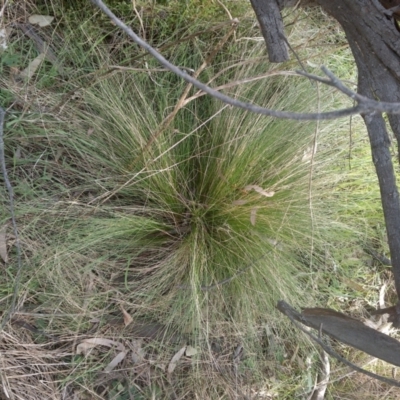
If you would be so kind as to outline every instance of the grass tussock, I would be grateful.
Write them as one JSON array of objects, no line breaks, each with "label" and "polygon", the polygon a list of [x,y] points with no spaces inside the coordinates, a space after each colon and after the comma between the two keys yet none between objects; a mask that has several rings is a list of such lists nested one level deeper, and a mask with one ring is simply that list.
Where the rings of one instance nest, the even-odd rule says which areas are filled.
[{"label": "grass tussock", "polygon": [[[71,109],[72,133],[65,132],[65,140],[73,152],[75,165],[85,163],[88,167],[77,171],[83,184],[67,189],[68,193],[79,193],[79,199],[62,218],[62,237],[58,257],[67,257],[56,263],[70,270],[71,252],[105,262],[105,274],[115,273],[125,278],[125,300],[136,304],[139,300],[146,316],[150,307],[156,314],[167,315],[171,325],[197,327],[203,326],[203,303],[207,310],[207,320],[230,318],[236,322],[243,318],[246,325],[272,310],[277,299],[284,297],[295,302],[304,296],[306,288],[298,282],[310,272],[309,266],[298,261],[297,251],[311,249],[311,243],[318,240],[318,234],[314,234],[309,206],[310,154],[316,128],[312,124],[270,120],[225,107],[207,98],[199,98],[180,110],[169,127],[159,134],[165,114],[162,105],[172,103],[177,94],[168,92],[165,84],[158,86],[144,73],[120,72],[111,78],[100,82],[88,90],[80,101],[84,109],[77,112],[75,103]],[[271,80],[262,85],[258,83],[239,87],[230,94],[269,106],[282,107],[277,98],[285,99],[285,107],[304,109],[315,101],[309,82],[289,85]],[[319,225],[326,218],[325,211],[317,215],[318,200],[314,197],[314,222]],[[247,67],[238,71],[237,81],[245,74],[255,74]],[[79,262],[78,276],[83,271]]]},{"label": "grass tussock", "polygon": [[[9,76],[2,80],[1,100],[12,106],[6,123],[7,161],[14,189],[25,265],[19,307],[30,322],[37,341],[54,351],[59,376],[49,383],[49,399],[57,390],[84,398],[136,399],[165,398],[233,398],[259,395],[268,398],[294,398],[310,391],[315,370],[304,371],[304,359],[316,363],[319,355],[275,310],[276,301],[283,299],[294,305],[311,307],[335,301],[345,290],[349,270],[336,267],[348,255],[350,246],[370,231],[364,214],[347,193],[369,192],[373,184],[355,169],[352,177],[344,166],[347,150],[346,125],[278,120],[251,114],[224,105],[191,89],[184,96],[186,84],[142,54],[132,58],[136,48],[111,32],[91,34],[88,20],[71,30],[67,20],[47,40],[58,50],[60,65],[43,65],[31,81],[11,80],[17,72],[8,64],[30,58],[36,49],[16,33],[1,69]],[[264,43],[250,39],[255,29],[247,25],[227,41],[224,54],[209,55],[231,26],[218,23],[218,28],[187,36],[166,50],[171,62],[196,71],[207,57],[209,64],[200,74],[200,79],[234,97],[266,107],[300,112],[315,109],[329,109],[346,104],[330,90],[286,73],[266,62]],[[10,262],[1,287],[6,309],[16,267],[13,253],[10,249]],[[113,340],[111,350],[103,343],[80,354],[75,345],[93,337]],[[181,357],[174,372],[168,372],[174,354],[188,344],[196,351]],[[122,346],[126,354],[109,375],[103,373]],[[1,226],[5,226],[10,215],[5,207],[0,210]],[[209,38],[211,31],[214,42],[201,41],[202,34]],[[299,40],[301,52],[301,35],[293,31],[293,41]],[[0,192],[2,205],[7,203],[3,188]],[[13,240],[10,236],[7,247],[12,250]],[[374,204],[370,214],[380,213]],[[344,252],[337,248],[347,240]],[[51,374],[45,367],[39,374]],[[364,156],[365,143],[358,154]]]}]

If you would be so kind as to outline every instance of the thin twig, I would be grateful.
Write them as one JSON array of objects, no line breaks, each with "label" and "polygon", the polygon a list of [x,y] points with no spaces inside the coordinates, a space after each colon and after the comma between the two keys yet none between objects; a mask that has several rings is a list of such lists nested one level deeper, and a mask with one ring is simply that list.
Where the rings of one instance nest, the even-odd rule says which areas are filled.
[{"label": "thin twig", "polygon": [[217,0],[218,4],[222,7],[227,14],[230,20],[232,21],[233,19],[232,15],[227,7],[219,0]]},{"label": "thin twig", "polygon": [[143,48],[164,66],[189,83],[227,104],[259,114],[285,119],[298,120],[319,120],[334,119],[362,113],[369,114],[375,112],[383,112],[395,114],[400,114],[400,103],[393,103],[376,101],[357,94],[344,86],[343,83],[324,67],[322,69],[329,79],[319,77],[302,72],[300,74],[324,83],[334,87],[346,94],[353,99],[357,101],[357,105],[353,107],[339,110],[321,113],[296,113],[269,109],[252,104],[243,102],[221,93],[197,80],[167,60],[155,49],[137,35],[131,29],[112,13],[110,9],[104,4],[102,0],[89,0],[98,7],[120,28],[137,44]]},{"label": "thin twig", "polygon": [[327,387],[329,383],[330,375],[330,364],[328,354],[322,349],[320,349],[320,356],[321,370],[318,376],[318,381],[314,388],[311,398],[311,400],[324,400]]},{"label": "thin twig", "polygon": [[[220,91],[226,89],[232,88],[243,84],[248,83],[267,78],[274,76],[297,76],[296,72],[292,71],[271,71],[264,74],[256,76],[252,76],[237,80],[238,81],[232,81],[222,85],[215,87],[214,86],[214,90]],[[184,105],[188,104],[191,101],[197,98],[207,95],[208,94],[199,90],[195,94],[190,97],[186,99]],[[214,76],[213,80],[216,77]]]},{"label": "thin twig", "polygon": [[[320,66],[323,73],[327,75],[329,79],[320,77],[316,75],[303,72],[304,71],[295,71],[300,75],[305,76],[330,86],[334,87],[346,95],[354,100],[358,105],[351,108],[342,111],[348,110],[359,107],[365,109],[365,111],[361,111],[362,114],[386,113],[391,114],[400,114],[400,103],[392,102],[377,101],[364,96],[346,87],[329,69],[324,66]],[[354,113],[347,115],[356,115]]]},{"label": "thin twig", "polygon": [[[130,168],[138,162],[149,149],[152,145],[168,127],[180,109],[186,105],[193,98],[187,99],[187,97],[193,85],[189,83],[184,90],[183,93],[175,106],[173,111],[162,121],[159,128],[152,136],[141,151],[139,155],[130,163],[129,168]],[[202,64],[193,74],[194,77],[198,77],[201,73],[211,62],[232,34],[237,29],[237,20],[232,21],[232,26],[228,33],[224,36],[211,52]],[[106,202],[113,195],[118,191],[114,190],[103,197],[102,203]],[[154,160],[146,162],[144,167],[141,169],[140,173],[144,171],[150,163],[156,161]],[[124,186],[128,184],[131,180],[130,180],[124,184]]]},{"label": "thin twig", "polygon": [[[283,39],[290,50],[294,55],[297,61],[304,72],[308,72],[307,71],[299,56],[292,46],[291,45],[287,39],[285,35],[281,35],[282,40]],[[313,84],[314,83],[312,79],[310,79],[311,84]]]},{"label": "thin twig", "polygon": [[[125,67],[117,66],[110,66],[105,69],[101,69],[88,74],[86,73],[78,77],[73,80],[69,81],[70,84],[88,77],[93,76],[93,79],[87,84],[83,86],[80,86],[67,92],[62,98],[61,102],[53,108],[53,112],[58,112],[70,99],[74,97],[77,92],[81,90],[85,90],[96,84],[101,80],[110,76],[118,70],[123,70]],[[198,31],[187,36],[182,37],[178,40],[163,45],[158,48],[159,51],[163,51],[179,44],[190,40],[205,33],[213,32],[219,29],[224,28],[226,24],[231,24],[231,21],[227,21],[216,25],[209,29]],[[129,59],[130,65],[148,55],[147,53],[143,53]],[[189,68],[178,66],[178,68],[191,72],[193,71]],[[169,71],[171,69],[166,69],[162,72]]]},{"label": "thin twig", "polygon": [[5,160],[5,147],[3,138],[5,113],[4,109],[0,106],[0,157],[1,171],[5,184],[9,197],[9,206],[12,223],[15,239],[15,243],[17,251],[17,271],[16,276],[14,282],[14,290],[10,308],[3,318],[0,327],[0,331],[2,331],[9,320],[12,314],[14,313],[18,294],[20,279],[21,277],[22,263],[20,241],[16,222],[14,210],[13,191],[12,186],[9,180]]},{"label": "thin twig", "polygon": [[10,0],[6,0],[2,7],[0,11],[0,18],[3,19],[5,10],[8,4],[8,1]]},{"label": "thin twig", "polygon": [[382,254],[380,254],[371,248],[367,247],[366,246],[363,250],[368,254],[372,256],[375,260],[379,261],[382,265],[388,266],[392,266],[392,264],[391,260],[384,255]]},{"label": "thin twig", "polygon": [[[173,111],[161,122],[160,127],[152,136],[144,147],[139,155],[131,162],[130,167],[137,164],[139,160],[148,150],[151,146],[169,126],[172,122],[178,112],[183,106],[187,104],[186,100],[189,93],[193,85],[189,83],[184,90],[180,98],[175,106]],[[237,27],[237,20],[232,21],[232,26],[228,33],[224,36],[221,40],[210,53],[200,67],[193,73],[193,77],[197,78],[201,73],[211,62],[225,44],[231,35],[233,34]]]}]

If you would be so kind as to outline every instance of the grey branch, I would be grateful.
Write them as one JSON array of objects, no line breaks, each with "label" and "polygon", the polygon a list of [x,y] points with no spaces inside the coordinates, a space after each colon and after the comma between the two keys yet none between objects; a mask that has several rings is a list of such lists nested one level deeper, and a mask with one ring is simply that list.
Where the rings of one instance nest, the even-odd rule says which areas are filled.
[{"label": "grey branch", "polygon": [[[255,105],[250,103],[246,103],[228,96],[204,84],[191,76],[167,60],[156,50],[135,33],[131,29],[112,13],[102,0],[89,0],[98,7],[120,28],[137,44],[158,60],[160,64],[199,89],[227,104],[255,113],[283,119],[300,120],[322,120],[335,119],[352,115],[361,114],[369,114],[377,112],[385,112],[393,114],[400,114],[400,103],[390,103],[377,101],[360,96],[349,96],[355,99],[357,105],[353,107],[339,110],[321,113],[296,113],[269,109]],[[344,93],[346,91],[355,93],[348,89],[330,72],[327,79],[317,77],[320,81],[336,88]],[[310,78],[316,79],[315,75],[309,75]],[[327,74],[328,70],[326,68],[322,70]]]}]

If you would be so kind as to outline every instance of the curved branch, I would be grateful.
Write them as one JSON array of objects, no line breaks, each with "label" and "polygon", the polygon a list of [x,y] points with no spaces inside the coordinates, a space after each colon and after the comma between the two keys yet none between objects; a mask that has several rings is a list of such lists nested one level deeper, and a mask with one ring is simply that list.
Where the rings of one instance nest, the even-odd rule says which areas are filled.
[{"label": "curved branch", "polygon": [[[177,75],[201,90],[229,105],[255,113],[283,119],[300,120],[323,120],[334,119],[363,113],[384,112],[395,114],[400,114],[400,103],[384,103],[377,101],[360,97],[354,97],[358,104],[354,107],[333,111],[321,113],[300,113],[281,111],[264,108],[250,103],[242,102],[217,91],[199,81],[167,60],[156,50],[140,37],[134,33],[131,29],[112,13],[110,9],[104,4],[102,0],[89,0],[99,8],[120,28],[137,44],[143,48],[156,59],[165,67]],[[344,93],[345,86],[330,72],[329,80],[323,79],[323,82],[335,87]],[[328,69],[322,69],[325,73]],[[313,75],[309,77],[315,79]]]}]

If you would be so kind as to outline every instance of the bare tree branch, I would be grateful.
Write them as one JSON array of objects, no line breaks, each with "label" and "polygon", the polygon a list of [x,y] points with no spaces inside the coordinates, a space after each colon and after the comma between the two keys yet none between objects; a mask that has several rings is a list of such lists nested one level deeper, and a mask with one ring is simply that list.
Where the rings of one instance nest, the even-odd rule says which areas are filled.
[{"label": "bare tree branch", "polygon": [[288,304],[283,301],[279,301],[277,305],[277,309],[289,318],[294,325],[313,340],[321,346],[324,351],[344,364],[348,366],[354,370],[370,377],[376,379],[393,386],[400,387],[400,382],[389,378],[384,377],[363,369],[352,363],[337,353],[329,346],[316,336],[311,333],[303,327],[300,323],[304,323],[304,317]]},{"label": "bare tree branch", "polygon": [[[150,139],[142,149],[141,153],[134,159],[130,165],[135,165],[138,161],[147,151],[151,146],[168,127],[171,123],[179,110],[187,104],[186,100],[191,88],[194,86],[189,83],[184,90],[180,98],[174,108],[172,112],[162,121],[158,130],[152,135]],[[235,31],[238,26],[235,20],[231,27],[231,28],[228,32],[220,41],[216,46],[210,53],[206,58],[202,65],[193,73],[193,77],[197,78],[201,73],[211,62],[217,54],[225,44],[229,38]]]},{"label": "bare tree branch", "polygon": [[[368,114],[376,112],[385,112],[395,114],[400,114],[400,103],[385,103],[365,98],[352,95],[350,97],[355,99],[358,104],[350,108],[321,113],[298,113],[274,110],[258,106],[250,103],[246,103],[223,94],[197,80],[167,60],[156,50],[136,34],[131,29],[112,13],[110,9],[104,4],[102,0],[89,0],[98,7],[120,28],[136,43],[143,48],[156,59],[165,67],[194,86],[209,94],[227,104],[259,114],[270,116],[283,119],[300,120],[321,120],[334,119],[362,113]],[[335,87],[345,93],[345,91],[355,93],[348,89],[331,73],[328,74],[329,80],[319,78],[325,83]]]},{"label": "bare tree branch", "polygon": [[295,71],[300,75],[302,75],[335,88],[343,93],[364,107],[368,108],[371,111],[367,112],[363,111],[362,114],[381,113],[395,114],[399,114],[398,108],[400,103],[380,101],[375,101],[352,90],[347,87],[328,69],[324,66],[321,66],[321,70],[327,75],[329,79],[324,78],[319,76],[307,73],[303,71]]}]

